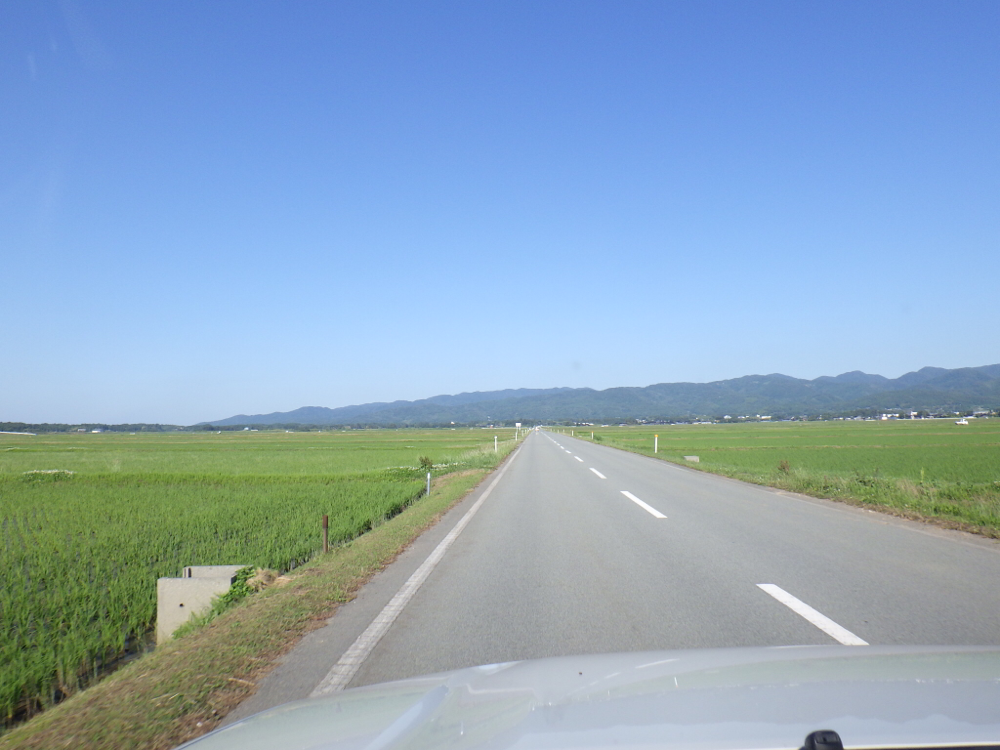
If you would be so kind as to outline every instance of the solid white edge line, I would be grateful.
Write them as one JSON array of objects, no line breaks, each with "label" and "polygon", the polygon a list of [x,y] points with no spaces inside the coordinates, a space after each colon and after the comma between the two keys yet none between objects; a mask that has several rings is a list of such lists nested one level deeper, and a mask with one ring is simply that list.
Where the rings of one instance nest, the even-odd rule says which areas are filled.
[{"label": "solid white edge line", "polygon": [[461,532],[468,524],[506,472],[519,452],[519,448],[482,495],[399,590],[378,615],[331,669],[327,675],[310,694],[309,698],[317,698],[343,690],[354,676],[362,664],[445,554]]},{"label": "solid white edge line", "polygon": [[577,456],[574,456],[575,459],[580,462],[583,462],[583,459]]},{"label": "solid white edge line", "polygon": [[764,591],[842,644],[849,646],[868,646],[868,643],[803,602],[774,584],[756,584]]},{"label": "solid white edge line", "polygon": [[622,494],[655,517],[661,519],[667,518],[666,516],[636,497],[631,493],[627,491],[621,491]]},{"label": "solid white edge line", "polygon": [[590,470],[600,478],[602,479],[606,479],[606,476],[594,468],[591,467]]}]

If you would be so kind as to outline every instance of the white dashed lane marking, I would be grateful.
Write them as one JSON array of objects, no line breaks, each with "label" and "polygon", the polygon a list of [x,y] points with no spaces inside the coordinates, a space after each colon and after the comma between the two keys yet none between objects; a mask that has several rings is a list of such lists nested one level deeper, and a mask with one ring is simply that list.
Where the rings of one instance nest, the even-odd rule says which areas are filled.
[{"label": "white dashed lane marking", "polygon": [[622,494],[658,519],[663,519],[667,518],[665,515],[641,500],[628,491],[621,491]]},{"label": "white dashed lane marking", "polygon": [[853,646],[866,646],[868,643],[816,610],[774,584],[758,584],[758,587],[802,617],[844,645]]}]

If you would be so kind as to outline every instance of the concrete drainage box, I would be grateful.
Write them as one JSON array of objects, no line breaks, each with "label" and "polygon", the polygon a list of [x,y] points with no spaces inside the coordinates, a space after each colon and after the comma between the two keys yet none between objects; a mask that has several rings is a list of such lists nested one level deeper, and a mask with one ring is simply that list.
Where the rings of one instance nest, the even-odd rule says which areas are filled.
[{"label": "concrete drainage box", "polygon": [[213,599],[226,593],[233,583],[236,573],[246,566],[240,565],[217,565],[213,566],[185,566],[182,578],[159,578],[157,582],[157,614],[156,643],[160,644],[170,639],[176,630],[191,619],[194,615],[206,612],[211,606]]}]

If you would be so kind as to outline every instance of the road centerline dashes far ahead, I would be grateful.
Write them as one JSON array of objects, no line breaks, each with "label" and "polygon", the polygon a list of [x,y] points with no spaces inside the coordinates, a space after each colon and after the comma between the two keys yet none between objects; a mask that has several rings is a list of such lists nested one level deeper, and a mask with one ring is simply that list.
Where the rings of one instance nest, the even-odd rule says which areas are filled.
[{"label": "road centerline dashes far ahead", "polygon": [[591,471],[600,478],[602,479],[606,479],[606,476],[594,468],[591,467],[590,470]]},{"label": "road centerline dashes far ahead", "polygon": [[580,462],[583,462],[583,459],[577,456],[574,456],[575,459]]},{"label": "road centerline dashes far ahead", "polygon": [[850,646],[868,646],[868,643],[816,610],[774,584],[758,584],[758,587],[842,644]]},{"label": "road centerline dashes far ahead", "polygon": [[666,519],[667,517],[635,496],[631,493],[623,490],[621,493],[622,494],[655,517],[659,519]]}]

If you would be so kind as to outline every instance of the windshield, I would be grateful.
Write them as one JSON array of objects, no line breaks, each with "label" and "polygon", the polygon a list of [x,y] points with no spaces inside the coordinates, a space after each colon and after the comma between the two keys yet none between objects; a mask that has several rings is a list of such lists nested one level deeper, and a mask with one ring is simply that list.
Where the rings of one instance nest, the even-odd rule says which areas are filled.
[{"label": "windshield", "polygon": [[0,33],[0,278],[7,293],[0,333],[0,562],[9,580],[0,593],[0,746],[28,746],[125,727],[112,745],[168,747],[280,704],[423,675],[531,659],[707,649],[794,647],[1000,646],[1000,394],[997,217],[999,10],[992,2],[872,4],[601,2],[146,3],[5,3]]}]

